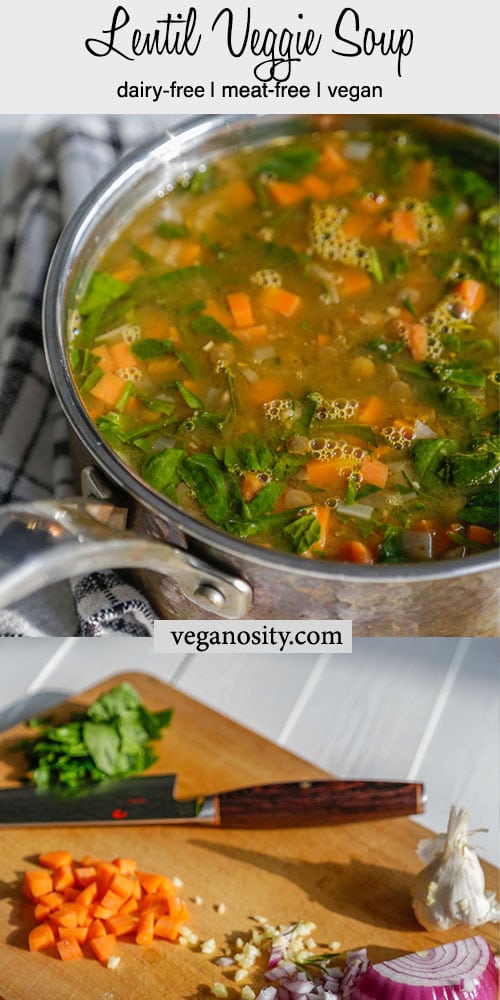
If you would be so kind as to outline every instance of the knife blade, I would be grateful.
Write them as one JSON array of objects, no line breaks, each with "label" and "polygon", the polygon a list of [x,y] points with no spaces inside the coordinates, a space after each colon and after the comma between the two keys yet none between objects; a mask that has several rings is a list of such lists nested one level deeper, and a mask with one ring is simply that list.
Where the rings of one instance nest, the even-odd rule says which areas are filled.
[{"label": "knife blade", "polygon": [[235,828],[271,828],[322,825],[422,813],[425,803],[424,787],[420,783],[373,781],[309,780],[266,784],[216,793],[191,799],[176,799],[175,794],[176,774],[140,776],[102,784],[83,794],[66,795],[30,787],[13,787],[0,790],[0,827],[46,826],[196,823]]}]

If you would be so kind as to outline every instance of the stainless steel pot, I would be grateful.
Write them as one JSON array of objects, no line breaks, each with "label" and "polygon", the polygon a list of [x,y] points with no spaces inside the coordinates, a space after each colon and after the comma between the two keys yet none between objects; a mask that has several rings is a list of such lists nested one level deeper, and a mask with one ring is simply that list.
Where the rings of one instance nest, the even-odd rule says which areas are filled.
[{"label": "stainless steel pot", "polygon": [[[498,563],[495,552],[430,564],[360,566],[315,562],[252,545],[201,523],[152,490],[122,463],[99,435],[81,405],[69,368],[66,345],[68,317],[106,245],[140,208],[164,192],[184,171],[249,143],[264,143],[274,136],[299,133],[324,124],[317,116],[202,116],[132,153],[99,185],[83,203],[63,233],[51,263],[44,298],[44,331],[47,360],[54,385],[77,442],[77,465],[84,470],[85,491],[93,500],[16,506],[0,514],[0,529],[8,539],[23,533],[41,538],[43,551],[5,574],[0,600],[5,605],[54,580],[97,568],[125,566],[135,569],[160,617],[189,618],[212,616],[240,618],[352,619],[354,635],[496,635]],[[471,164],[486,158],[493,167],[497,159],[494,116],[412,116],[413,123],[432,131],[439,127],[444,143],[461,146],[470,152]],[[128,532],[105,523],[125,503],[128,510]],[[404,119],[377,115],[377,127],[393,127]],[[360,116],[344,116],[341,126],[360,125]],[[19,552],[17,539],[12,551]]]}]

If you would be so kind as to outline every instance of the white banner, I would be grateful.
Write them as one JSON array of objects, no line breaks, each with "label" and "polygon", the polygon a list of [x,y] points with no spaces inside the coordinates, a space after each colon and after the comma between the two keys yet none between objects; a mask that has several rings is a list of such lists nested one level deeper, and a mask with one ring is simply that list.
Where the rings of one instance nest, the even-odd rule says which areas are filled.
[{"label": "white banner", "polygon": [[229,0],[202,0],[170,6],[169,0],[85,0],[84,4],[74,0],[17,0],[16,4],[3,0],[1,17],[0,106],[1,113],[130,113],[183,114],[214,112],[294,113],[299,112],[495,113],[498,88],[498,48],[500,33],[500,6],[496,0],[477,0],[469,11],[449,2],[412,4],[394,0],[354,0],[350,3],[294,0]]},{"label": "white banner", "polygon": [[226,651],[233,655],[238,651],[249,650],[253,653],[280,653],[284,654],[320,652],[352,654],[352,622],[347,620],[285,620],[259,621],[180,620],[176,621],[154,621],[154,651],[158,653],[181,651],[185,653],[204,653],[214,650],[221,652]]}]

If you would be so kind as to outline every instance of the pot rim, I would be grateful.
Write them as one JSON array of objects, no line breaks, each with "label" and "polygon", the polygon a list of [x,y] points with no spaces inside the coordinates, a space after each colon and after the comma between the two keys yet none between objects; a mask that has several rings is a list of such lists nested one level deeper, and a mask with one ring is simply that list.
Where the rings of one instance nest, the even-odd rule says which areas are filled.
[{"label": "pot rim", "polygon": [[[470,555],[465,558],[422,563],[359,565],[332,561],[306,560],[300,556],[274,549],[268,549],[236,537],[196,519],[150,487],[127,467],[96,430],[80,401],[67,358],[66,297],[71,268],[79,252],[91,236],[100,212],[120,196],[139,174],[145,158],[156,157],[166,164],[175,159],[183,145],[240,125],[244,127],[255,119],[271,118],[277,122],[293,119],[307,121],[308,115],[201,115],[181,120],[179,125],[143,143],[124,156],[115,167],[102,178],[87,195],[64,228],[54,251],[47,274],[42,305],[42,322],[45,354],[51,380],[68,422],[81,442],[111,480],[144,507],[167,523],[173,525],[190,539],[220,551],[238,566],[241,560],[274,568],[283,572],[334,581],[358,583],[409,583],[461,577],[499,568],[499,554],[494,550]],[[404,119],[412,117],[422,123],[428,120],[445,120],[474,135],[491,140],[495,135],[493,122],[477,124],[477,116],[409,115],[381,115],[372,117]]]}]

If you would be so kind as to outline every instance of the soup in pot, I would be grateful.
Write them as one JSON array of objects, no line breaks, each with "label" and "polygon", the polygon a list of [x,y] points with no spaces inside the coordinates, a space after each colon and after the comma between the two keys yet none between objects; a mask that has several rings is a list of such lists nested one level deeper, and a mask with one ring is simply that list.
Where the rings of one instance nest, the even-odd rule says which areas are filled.
[{"label": "soup in pot", "polygon": [[70,361],[84,407],[103,438],[148,485],[202,521],[246,540],[310,558],[362,563],[392,563],[459,558],[495,545],[498,522],[498,348],[499,218],[497,195],[490,180],[439,151],[439,143],[408,131],[329,131],[282,139],[201,165],[137,215],[106,249],[70,321]]}]

